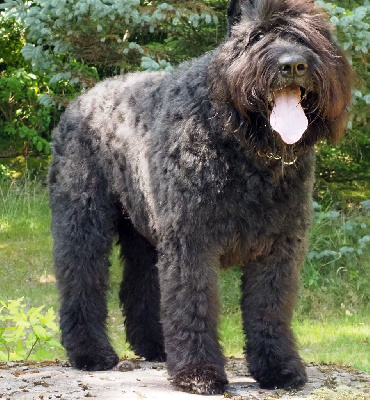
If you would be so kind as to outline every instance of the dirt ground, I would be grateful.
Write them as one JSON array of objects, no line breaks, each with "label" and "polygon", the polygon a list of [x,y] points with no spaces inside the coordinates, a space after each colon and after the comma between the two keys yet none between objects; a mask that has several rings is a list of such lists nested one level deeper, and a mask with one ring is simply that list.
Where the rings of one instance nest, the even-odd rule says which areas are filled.
[{"label": "dirt ground", "polygon": [[[138,360],[122,362],[119,368],[115,370],[100,372],[89,372],[72,369],[68,364],[60,362],[38,363],[0,363],[0,400],[44,400],[48,399],[71,400],[90,398],[105,400],[134,400],[147,399],[174,400],[201,399],[199,395],[175,391],[168,380],[166,369],[164,363],[152,363]],[[370,400],[370,376],[362,372],[341,366],[329,365],[309,365],[307,369],[309,377],[309,381],[304,390],[293,392],[278,390],[269,391],[260,389],[248,373],[243,360],[231,359],[226,366],[230,382],[224,395],[206,396],[210,400],[232,399],[237,400],[273,399],[352,400]]]}]

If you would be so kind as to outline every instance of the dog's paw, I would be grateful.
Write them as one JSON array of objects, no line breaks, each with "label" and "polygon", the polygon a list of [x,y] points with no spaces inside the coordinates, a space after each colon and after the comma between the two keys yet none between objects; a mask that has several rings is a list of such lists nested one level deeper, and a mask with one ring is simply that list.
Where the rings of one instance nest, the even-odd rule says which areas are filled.
[{"label": "dog's paw", "polygon": [[163,352],[153,352],[155,353],[150,353],[144,356],[144,357],[147,361],[154,362],[165,362],[166,360],[166,354]]},{"label": "dog's paw", "polygon": [[304,386],[307,381],[307,376],[305,367],[300,358],[291,358],[293,359],[285,360],[271,367],[263,363],[255,364],[259,367],[254,367],[249,364],[249,369],[252,376],[259,384],[262,389],[274,389],[278,388],[285,389],[297,389]]},{"label": "dog's paw", "polygon": [[117,354],[111,349],[100,349],[93,351],[84,353],[80,352],[76,352],[73,354],[69,354],[69,361],[73,367],[81,370],[94,371],[100,371],[107,370],[111,369],[117,365],[119,361]]},{"label": "dog's paw", "polygon": [[166,354],[164,350],[163,345],[154,344],[150,346],[150,342],[144,346],[132,346],[133,351],[134,349],[135,354],[146,359],[148,361],[162,362],[166,361]]},{"label": "dog's paw", "polygon": [[202,366],[189,366],[175,374],[172,378],[172,383],[176,388],[191,393],[209,395],[218,394],[222,394],[228,382],[225,373],[219,373],[213,366],[207,365]]}]

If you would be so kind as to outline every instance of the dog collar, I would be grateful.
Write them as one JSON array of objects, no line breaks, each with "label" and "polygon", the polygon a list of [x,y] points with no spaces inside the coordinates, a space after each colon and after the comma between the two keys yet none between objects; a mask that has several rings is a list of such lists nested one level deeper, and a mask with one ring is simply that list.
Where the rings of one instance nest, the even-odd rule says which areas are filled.
[{"label": "dog collar", "polygon": [[293,160],[288,162],[289,161],[283,161],[283,160],[282,156],[274,154],[271,152],[267,153],[260,150],[258,150],[257,153],[258,156],[263,157],[267,157],[268,159],[281,160],[284,165],[293,165],[295,164],[297,160],[297,156],[295,156]]}]

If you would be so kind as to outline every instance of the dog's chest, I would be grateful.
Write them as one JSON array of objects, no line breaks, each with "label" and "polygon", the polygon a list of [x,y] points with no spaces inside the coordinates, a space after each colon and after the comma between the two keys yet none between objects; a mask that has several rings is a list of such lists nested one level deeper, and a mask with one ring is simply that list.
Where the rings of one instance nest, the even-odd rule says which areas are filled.
[{"label": "dog's chest", "polygon": [[254,174],[247,177],[232,179],[220,194],[215,211],[208,221],[208,230],[216,242],[220,243],[221,253],[220,261],[223,267],[244,264],[269,255],[277,242],[283,240],[295,240],[304,236],[309,224],[311,212],[310,196],[311,192],[303,182],[295,183],[291,181],[282,179],[277,180],[269,179],[262,175]]},{"label": "dog's chest", "polygon": [[272,237],[266,236],[267,237],[260,238],[254,242],[246,240],[241,240],[232,244],[226,247],[220,258],[220,263],[222,268],[227,268],[236,265],[243,265],[247,262],[253,261],[261,257],[268,255],[271,251],[274,240]]}]

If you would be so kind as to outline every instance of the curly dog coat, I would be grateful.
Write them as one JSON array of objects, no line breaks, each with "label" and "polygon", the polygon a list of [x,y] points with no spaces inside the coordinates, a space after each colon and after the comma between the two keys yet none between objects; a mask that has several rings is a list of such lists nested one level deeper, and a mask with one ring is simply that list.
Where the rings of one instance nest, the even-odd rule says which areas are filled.
[{"label": "curly dog coat", "polygon": [[337,140],[343,133],[351,96],[351,69],[343,53],[334,41],[325,14],[310,0],[231,0],[228,10],[229,37],[215,51],[191,62],[184,63],[172,72],[136,73],[105,80],[70,104],[53,135],[53,157],[50,169],[50,190],[55,269],[61,301],[60,318],[62,341],[72,365],[79,369],[102,370],[111,368],[119,362],[106,333],[109,256],[114,238],[118,236],[125,264],[120,292],[128,341],[137,354],[150,360],[166,360],[171,381],[179,389],[202,394],[221,393],[227,381],[217,329],[219,311],[218,276],[220,268],[239,264],[243,266],[241,309],[246,340],[245,352],[250,372],[263,388],[296,388],[307,382],[305,368],[298,354],[290,325],[297,293],[299,269],[304,257],[311,211],[314,162],[314,144],[321,139]]}]

